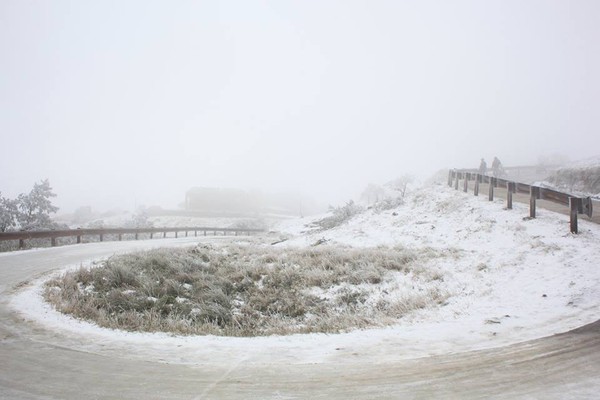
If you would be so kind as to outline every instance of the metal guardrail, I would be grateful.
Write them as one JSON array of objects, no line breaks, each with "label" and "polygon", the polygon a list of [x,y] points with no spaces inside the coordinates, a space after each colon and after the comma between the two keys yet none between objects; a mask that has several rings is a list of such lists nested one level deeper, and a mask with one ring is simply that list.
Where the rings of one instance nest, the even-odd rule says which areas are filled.
[{"label": "metal guardrail", "polygon": [[51,238],[51,246],[57,246],[56,239],[62,237],[77,237],[77,243],[82,243],[82,236],[99,236],[99,241],[104,241],[105,235],[117,235],[120,242],[125,234],[134,234],[137,241],[140,234],[150,234],[150,240],[157,234],[161,234],[164,239],[168,233],[175,233],[176,239],[179,233],[184,232],[186,238],[190,232],[194,232],[194,236],[198,237],[198,232],[202,232],[205,237],[209,232],[215,234],[223,232],[223,235],[232,234],[238,235],[265,232],[261,229],[239,228],[196,227],[162,227],[158,228],[124,228],[80,229],[58,230],[0,232],[0,241],[19,240],[19,248],[24,248],[25,240],[43,238]]},{"label": "metal guardrail", "polygon": [[568,207],[570,211],[570,231],[573,233],[578,233],[578,222],[577,218],[578,214],[584,214],[591,218],[593,214],[593,203],[591,197],[580,197],[551,189],[507,180],[502,178],[494,177],[477,173],[472,170],[463,170],[451,169],[448,175],[448,185],[458,190],[459,188],[459,180],[463,181],[462,187],[464,192],[468,192],[468,185],[470,181],[474,181],[474,194],[476,197],[479,193],[479,185],[482,183],[488,184],[488,195],[489,201],[493,201],[494,197],[494,188],[501,187],[506,188],[506,199],[507,209],[512,209],[512,198],[514,193],[529,194],[530,198],[530,218],[535,218],[536,214],[536,200],[545,200]]}]

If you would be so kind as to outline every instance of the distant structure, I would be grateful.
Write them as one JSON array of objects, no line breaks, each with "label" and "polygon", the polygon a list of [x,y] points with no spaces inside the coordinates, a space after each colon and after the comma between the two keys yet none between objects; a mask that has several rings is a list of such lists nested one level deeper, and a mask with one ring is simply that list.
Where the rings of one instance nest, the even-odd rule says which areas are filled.
[{"label": "distant structure", "polygon": [[273,214],[278,215],[300,216],[313,214],[322,211],[313,200],[303,197],[298,194],[285,193],[281,194],[267,194],[257,191],[246,191],[238,189],[226,188],[194,187],[186,192],[184,206],[187,211],[216,216],[252,216]]},{"label": "distant structure", "polygon": [[196,187],[186,191],[185,204],[185,210],[206,212],[218,214],[256,214],[260,212],[260,199],[255,195],[241,190],[203,187]]}]

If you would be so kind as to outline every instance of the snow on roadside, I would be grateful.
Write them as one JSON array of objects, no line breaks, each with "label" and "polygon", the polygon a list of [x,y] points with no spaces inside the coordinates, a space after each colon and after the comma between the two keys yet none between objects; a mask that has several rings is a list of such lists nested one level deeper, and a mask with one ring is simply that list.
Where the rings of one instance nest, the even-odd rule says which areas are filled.
[{"label": "snow on roadside", "polygon": [[12,302],[13,307],[48,327],[61,332],[62,340],[80,349],[155,361],[191,364],[228,364],[235,361],[251,363],[310,363],[343,361],[351,354],[360,356],[361,362],[389,362],[394,360],[495,347],[563,332],[599,319],[600,294],[596,289],[600,283],[600,226],[584,221],[580,222],[580,235],[568,234],[568,221],[565,216],[542,210],[535,220],[523,219],[529,213],[525,206],[516,203],[512,211],[504,210],[502,201],[488,202],[485,196],[476,197],[441,185],[422,187],[407,195],[405,205],[379,213],[370,209],[338,227],[325,231],[318,231],[305,226],[315,219],[300,219],[281,222],[279,236],[289,238],[276,246],[307,246],[324,237],[329,245],[363,247],[384,245],[423,248],[449,249],[449,256],[432,260],[432,265],[447,272],[447,288],[454,294],[443,307],[417,311],[401,319],[398,325],[383,329],[369,329],[334,335],[317,334],[250,338],[232,338],[208,336],[180,337],[164,334],[131,333],[104,329],[57,313],[40,299],[41,281],[21,293]]}]

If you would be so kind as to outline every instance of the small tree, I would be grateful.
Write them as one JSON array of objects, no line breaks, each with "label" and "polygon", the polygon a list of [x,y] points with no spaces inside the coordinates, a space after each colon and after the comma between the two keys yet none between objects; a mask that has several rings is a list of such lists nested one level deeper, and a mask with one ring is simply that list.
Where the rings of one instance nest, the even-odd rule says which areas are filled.
[{"label": "small tree", "polygon": [[139,207],[136,213],[132,215],[131,220],[125,221],[124,226],[128,228],[149,228],[153,227],[153,222],[149,220],[149,216],[146,207]]},{"label": "small tree", "polygon": [[385,197],[385,190],[381,186],[371,183],[370,183],[361,194],[360,198],[367,204],[371,204],[376,203],[381,200]]},{"label": "small tree", "polygon": [[50,213],[55,213],[59,208],[51,204],[51,198],[57,196],[52,191],[47,178],[39,183],[34,184],[33,188],[29,194],[20,194],[17,199],[18,211],[18,221],[21,228],[27,230],[53,227],[53,223],[50,217]]},{"label": "small tree", "polygon": [[6,232],[12,228],[16,227],[17,223],[18,212],[17,201],[2,197],[0,192],[0,232]]},{"label": "small tree", "polygon": [[415,179],[410,175],[404,175],[388,183],[387,185],[394,190],[400,193],[400,198],[404,198],[408,184],[412,183]]}]

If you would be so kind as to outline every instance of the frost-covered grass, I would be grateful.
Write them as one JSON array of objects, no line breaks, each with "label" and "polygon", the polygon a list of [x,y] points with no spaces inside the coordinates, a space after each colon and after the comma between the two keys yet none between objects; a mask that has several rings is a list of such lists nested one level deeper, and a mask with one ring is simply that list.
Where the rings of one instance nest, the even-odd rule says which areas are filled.
[{"label": "frost-covered grass", "polygon": [[46,283],[44,297],[59,310],[82,319],[92,321],[103,327],[150,332],[159,331],[183,334],[208,334],[232,336],[256,336],[318,332],[335,333],[360,328],[391,325],[413,310],[434,307],[445,302],[450,295],[444,287],[445,272],[433,267],[425,267],[428,260],[457,254],[429,248],[409,249],[402,247],[353,248],[332,247],[279,249],[268,246],[235,245],[221,246],[200,245],[191,249],[161,249],[113,257],[97,265],[68,272]]}]

